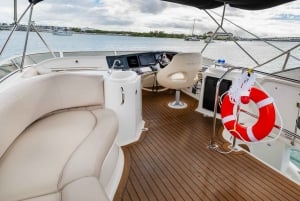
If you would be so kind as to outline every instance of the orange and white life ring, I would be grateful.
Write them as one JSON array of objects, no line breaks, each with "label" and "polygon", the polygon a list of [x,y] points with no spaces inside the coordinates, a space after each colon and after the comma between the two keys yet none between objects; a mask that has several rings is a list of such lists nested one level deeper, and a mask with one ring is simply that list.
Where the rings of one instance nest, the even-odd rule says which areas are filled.
[{"label": "orange and white life ring", "polygon": [[234,136],[239,139],[251,142],[259,141],[268,135],[272,130],[275,123],[275,117],[276,115],[272,97],[271,99],[266,93],[258,88],[252,87],[250,90],[249,98],[256,103],[259,110],[259,116],[257,122],[252,126],[246,127],[238,123],[234,114],[233,115],[234,108],[234,104],[230,100],[229,93],[225,96],[222,102],[221,111],[222,122],[226,129]]}]

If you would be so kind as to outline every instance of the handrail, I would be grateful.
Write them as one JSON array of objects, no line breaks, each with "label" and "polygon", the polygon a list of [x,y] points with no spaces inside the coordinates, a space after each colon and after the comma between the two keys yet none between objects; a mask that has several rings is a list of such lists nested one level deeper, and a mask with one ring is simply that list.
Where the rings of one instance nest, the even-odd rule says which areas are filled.
[{"label": "handrail", "polygon": [[18,20],[17,23],[16,21],[8,37],[7,38],[7,39],[4,44],[2,48],[1,49],[0,54],[1,56],[10,39],[13,34],[18,26],[18,25],[24,16],[30,8],[30,4],[25,10]]},{"label": "handrail", "polygon": [[[224,4],[222,15],[218,14],[217,13],[212,11],[214,14],[220,17],[221,17],[221,23],[218,22],[211,13],[204,9],[205,12],[218,26],[209,42],[212,40],[212,39],[216,34],[219,29],[222,29],[225,33],[229,33],[224,29],[223,24],[224,20],[225,20],[230,23],[244,31],[261,40],[272,47],[278,49],[276,50],[280,50],[282,53],[275,57],[263,63],[259,63],[252,55],[237,42],[235,38],[232,38],[233,42],[253,61],[256,65],[257,66],[251,67],[254,69],[263,66],[268,63],[275,60],[280,57],[286,54],[286,57],[281,69],[284,70],[285,70],[287,64],[290,57],[291,57],[297,60],[298,61],[300,61],[300,59],[299,58],[292,55],[291,56],[291,51],[295,49],[300,46],[300,44],[297,45],[293,47],[286,51],[285,51],[280,48],[279,48],[271,43],[270,43],[265,40],[260,38],[254,34],[248,31],[242,27],[225,18],[225,12],[226,4]],[[209,44],[208,42],[201,51],[202,54],[206,48]]]},{"label": "handrail", "polygon": [[[242,30],[263,42],[272,47],[282,52],[284,52],[284,50],[271,43],[266,40],[247,30],[239,25],[224,17],[224,20],[228,22],[238,28]],[[221,15],[216,12],[212,10],[210,10],[211,12],[220,17],[222,17]],[[291,57],[299,61],[300,61],[300,58],[299,58],[295,56],[291,55]]]},{"label": "handrail", "polygon": [[21,62],[21,67],[20,65],[21,73],[24,67],[25,58],[27,49],[29,35],[32,21],[33,8],[34,4],[32,2],[30,5],[30,11],[28,21],[27,30],[26,34],[24,47],[23,52],[23,54]]},{"label": "handrail", "polygon": [[215,143],[214,139],[216,134],[216,121],[217,109],[219,102],[218,104],[219,96],[219,90],[221,82],[227,74],[234,70],[243,68],[241,67],[232,67],[226,71],[219,79],[217,82],[216,87],[215,99],[214,106],[213,124],[213,132],[211,136],[209,148],[212,149],[214,149],[218,146]]},{"label": "handrail", "polygon": [[10,60],[12,65],[13,65],[18,69],[20,69],[20,67],[17,62],[13,59]]},{"label": "handrail", "polygon": [[[280,130],[284,133],[285,133],[285,137],[286,136],[289,138],[300,139],[300,135],[289,130],[279,126],[280,125],[274,125],[274,128],[276,128]],[[250,112],[245,110],[242,110],[240,111],[248,115],[257,119],[258,117],[258,116]]]},{"label": "handrail", "polygon": [[254,67],[252,68],[254,69],[262,66],[275,60],[286,54],[287,54],[291,51],[299,47],[300,45],[300,43],[296,45],[288,50],[284,52],[283,52],[275,57],[274,57],[271,59],[265,62]]},{"label": "handrail", "polygon": [[[233,38],[233,42],[249,57],[252,61],[258,65],[259,65],[259,62],[248,52]],[[216,31],[221,28],[225,33],[228,33],[223,27],[221,24],[219,24],[217,20],[206,10],[204,10],[206,13],[218,26],[217,30],[214,32],[218,32]],[[226,11],[223,11],[223,14],[222,19],[225,18],[224,13]],[[201,52],[202,53],[204,52],[204,48]],[[225,6],[224,7],[225,9]]]},{"label": "handrail", "polygon": [[17,0],[14,0],[14,22],[16,25],[17,22],[17,18],[18,20],[17,15]]},{"label": "handrail", "polygon": [[10,73],[6,75],[0,79],[0,83],[1,83],[10,77],[18,72],[22,71],[20,70],[22,69],[18,69],[14,71],[13,71]]},{"label": "handrail", "polygon": [[[211,41],[216,35],[219,29],[222,28],[224,22],[224,18],[226,9],[226,4],[224,3],[222,18],[221,23],[220,25],[214,18],[211,19],[215,20],[215,21],[218,25],[217,29],[215,31],[212,36],[211,36],[209,40],[202,49],[201,52],[202,53],[204,52],[208,45]],[[206,10],[203,11],[207,12]]]},{"label": "handrail", "polygon": [[285,70],[286,68],[286,66],[290,57],[290,51],[288,51],[286,57],[286,58],[282,67],[282,70]]},{"label": "handrail", "polygon": [[34,30],[41,40],[48,50],[52,55],[55,59],[56,56],[52,50],[50,48],[44,39],[34,25],[31,24],[32,29]]},{"label": "handrail", "polygon": [[24,47],[23,52],[23,54],[20,66],[21,71],[23,70],[25,59],[27,47],[28,39],[31,27],[33,29],[42,41],[54,58],[56,57],[54,53],[47,44],[36,28],[32,23],[32,16],[34,5],[41,1],[33,1],[35,2],[30,1],[28,6],[25,10],[21,15],[19,19],[17,17],[17,0],[14,0],[14,25],[7,38],[5,42],[0,51],[0,55],[2,55],[2,54],[13,34],[16,30],[19,25],[20,22],[27,12],[29,11],[29,16],[28,21],[27,30]]},{"label": "handrail", "polygon": [[[249,69],[248,68],[242,67],[233,66],[227,65],[228,69],[219,79],[217,82],[216,87],[215,97],[213,121],[213,132],[211,136],[210,143],[208,147],[211,149],[215,150],[217,146],[214,139],[216,135],[216,121],[217,109],[219,102],[219,90],[221,82],[226,76],[228,74],[234,70],[240,70],[244,71]],[[255,70],[252,71],[255,73],[256,73],[271,77],[286,81],[292,82],[298,84],[300,84],[300,80],[297,80],[269,73]],[[294,134],[294,133],[289,131],[289,132],[286,133],[289,135]],[[285,129],[285,131],[288,131],[288,130]],[[297,137],[298,139],[298,134]]]}]

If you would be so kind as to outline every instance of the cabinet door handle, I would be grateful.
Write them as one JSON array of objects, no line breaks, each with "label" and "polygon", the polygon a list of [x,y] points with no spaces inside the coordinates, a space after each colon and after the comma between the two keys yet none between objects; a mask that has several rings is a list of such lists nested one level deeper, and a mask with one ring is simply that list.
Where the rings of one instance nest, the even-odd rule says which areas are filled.
[{"label": "cabinet door handle", "polygon": [[121,94],[122,98],[120,106],[121,104],[122,106],[125,102],[125,93],[123,87],[119,87],[121,88]]}]

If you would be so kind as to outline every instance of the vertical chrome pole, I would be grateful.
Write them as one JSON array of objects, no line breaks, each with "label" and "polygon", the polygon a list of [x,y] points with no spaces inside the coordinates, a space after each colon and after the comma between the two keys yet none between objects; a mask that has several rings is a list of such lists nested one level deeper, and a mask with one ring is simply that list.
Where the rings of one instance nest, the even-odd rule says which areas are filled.
[{"label": "vertical chrome pole", "polygon": [[295,124],[295,134],[291,141],[291,145],[294,146],[295,144],[296,137],[297,135],[297,131],[299,123],[299,121],[298,123],[300,116],[299,118],[300,110],[300,103],[299,101],[296,105],[298,109],[297,118]]},{"label": "vertical chrome pole", "polygon": [[228,71],[224,73],[222,77],[220,77],[216,85],[215,100],[214,104],[214,108],[213,125],[213,133],[212,133],[209,147],[210,149],[214,149],[218,146],[215,143],[214,139],[216,134],[216,121],[217,109],[219,98],[218,100],[219,92],[220,84],[223,79],[227,73]]},{"label": "vertical chrome pole", "polygon": [[224,27],[223,26],[225,15],[226,7],[226,3],[224,3],[222,16],[221,21],[220,27]]},{"label": "vertical chrome pole", "polygon": [[175,103],[176,105],[180,105],[180,90],[176,89],[175,98]]},{"label": "vertical chrome pole", "polygon": [[23,53],[21,64],[20,69],[21,73],[24,67],[24,64],[26,53],[28,41],[30,31],[31,27],[31,22],[33,10],[34,5],[32,2],[30,5],[30,12],[28,21],[27,32],[25,40],[25,43]]},{"label": "vertical chrome pole", "polygon": [[14,0],[14,22],[16,25],[17,21],[17,0]]},{"label": "vertical chrome pole", "polygon": [[218,99],[219,94],[219,90],[221,82],[227,74],[236,69],[242,69],[239,67],[233,67],[229,69],[228,69],[219,79],[216,85],[215,100],[214,107],[213,124],[213,132],[211,136],[210,143],[208,147],[211,149],[214,149],[218,146],[215,143],[214,139],[216,134],[216,120],[217,110],[219,98]]},{"label": "vertical chrome pole", "polygon": [[[233,140],[231,149],[234,150],[238,150],[235,148],[236,144],[236,138],[237,137],[233,136]],[[237,113],[236,111],[237,116],[236,114],[237,118],[236,121],[238,122],[239,121],[239,117],[240,111],[241,109],[239,104],[237,107]]]},{"label": "vertical chrome pole", "polygon": [[[251,55],[251,54],[246,51],[233,37],[233,40],[232,40],[245,54],[254,62],[258,65],[259,65],[259,62],[252,56]],[[219,27],[220,28],[226,33],[228,33],[218,22],[207,10],[203,10],[210,16],[210,18],[214,20],[214,21]]]},{"label": "vertical chrome pole", "polygon": [[232,148],[234,150],[235,150],[236,142],[236,137],[233,137]]},{"label": "vertical chrome pole", "polygon": [[[216,23],[218,24],[218,25],[217,29],[215,31],[208,42],[207,42],[203,48],[202,47],[201,53],[203,53],[211,41],[212,39],[213,41],[213,39],[219,30],[223,25],[224,20],[225,16],[226,7],[226,3],[224,3],[223,11],[222,15],[221,24]],[[205,9],[204,11],[207,13],[208,13]],[[208,15],[211,17],[213,16]],[[215,20],[214,17],[213,20]]]},{"label": "vertical chrome pole", "polygon": [[287,64],[290,56],[290,52],[288,52],[286,58],[282,67],[282,71],[285,70]]},{"label": "vertical chrome pole", "polygon": [[29,9],[31,5],[31,3],[26,9],[21,16],[14,25],[7,39],[2,48],[0,52],[0,54],[1,56],[4,50],[12,35],[15,31],[18,26],[18,25],[22,19]]},{"label": "vertical chrome pole", "polygon": [[[263,42],[276,49],[282,52],[284,52],[286,51],[269,42],[262,38],[261,38],[253,33],[249,31],[228,19],[224,18],[224,20],[225,20],[231,24],[242,30]],[[210,11],[216,15],[221,16],[219,17],[223,17],[214,11],[210,10]],[[290,56],[299,61],[300,61],[300,59],[292,55]]]}]

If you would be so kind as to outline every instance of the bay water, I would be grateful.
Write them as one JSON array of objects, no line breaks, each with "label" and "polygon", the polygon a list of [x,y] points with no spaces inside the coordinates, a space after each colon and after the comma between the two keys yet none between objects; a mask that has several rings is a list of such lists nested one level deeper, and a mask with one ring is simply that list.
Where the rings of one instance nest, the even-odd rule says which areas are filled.
[{"label": "bay water", "polygon": [[[165,51],[188,52],[201,52],[206,43],[202,40],[198,41],[184,41],[183,39],[163,38],[135,37],[130,36],[110,35],[78,34],[74,34],[71,36],[62,36],[54,35],[51,33],[43,32],[40,33],[51,49],[53,51]],[[226,62],[237,66],[249,67],[253,67],[258,64],[248,57],[246,53],[239,48],[233,41],[215,41],[209,44],[203,53],[203,56],[215,59],[225,59]],[[239,41],[239,43],[258,63],[262,63],[282,53],[280,51],[267,45],[263,42],[257,41]],[[26,32],[21,32],[17,31],[13,35],[2,55],[0,57],[0,62],[8,58],[19,55],[22,55],[25,40]],[[27,53],[47,52],[47,49],[35,32],[30,32]],[[280,70],[285,59],[285,55],[279,59],[267,65],[264,70],[270,72]],[[271,42],[283,50],[286,50],[298,44],[294,42]],[[300,61],[290,56],[288,63],[288,68],[300,66]],[[9,31],[0,31],[0,48],[4,44],[9,33]],[[296,57],[300,58],[300,48],[296,48],[291,54]]]}]

